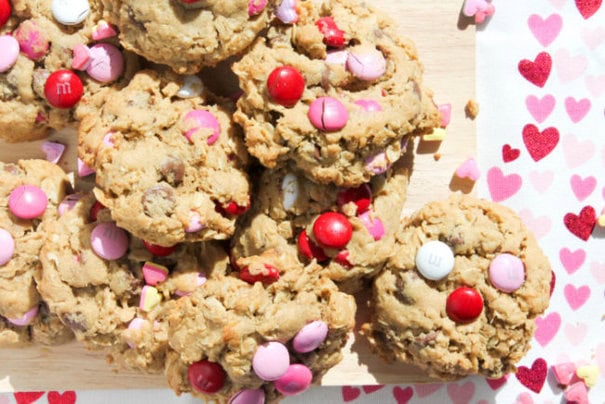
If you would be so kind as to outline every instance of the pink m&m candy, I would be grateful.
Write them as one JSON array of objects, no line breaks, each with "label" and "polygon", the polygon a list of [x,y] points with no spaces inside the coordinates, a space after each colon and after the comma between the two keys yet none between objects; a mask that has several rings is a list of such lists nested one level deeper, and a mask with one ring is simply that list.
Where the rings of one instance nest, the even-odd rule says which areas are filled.
[{"label": "pink m&m candy", "polygon": [[384,225],[381,220],[373,215],[369,210],[359,215],[359,219],[360,219],[364,226],[376,241],[380,240],[385,234],[385,229]]},{"label": "pink m&m candy", "polygon": [[214,115],[208,111],[204,110],[193,110],[186,114],[184,118],[185,123],[190,129],[185,132],[184,135],[192,144],[192,138],[198,131],[203,130],[209,131],[210,133],[207,139],[207,144],[210,145],[214,144],[218,139],[220,135],[220,124]]},{"label": "pink m&m candy", "polygon": [[336,131],[341,129],[346,125],[349,118],[347,109],[340,101],[332,97],[320,97],[312,102],[309,108],[308,115],[311,122],[316,128],[325,131]]},{"label": "pink m&m candy", "polygon": [[361,80],[370,81],[377,79],[385,73],[386,69],[386,61],[382,52],[372,47],[358,47],[349,51],[349,54],[346,65],[347,69],[356,77]]},{"label": "pink m&m candy", "polygon": [[22,317],[14,319],[8,319],[9,322],[17,326],[26,326],[30,324],[37,315],[39,310],[38,306],[35,306],[23,315]]},{"label": "pink m&m candy", "polygon": [[43,215],[46,209],[48,202],[47,196],[41,188],[31,185],[21,185],[14,189],[10,194],[8,202],[9,208],[14,215],[22,219],[32,219],[37,218]]},{"label": "pink m&m candy", "polygon": [[313,376],[311,371],[307,366],[300,364],[291,364],[286,373],[280,378],[274,382],[274,386],[278,391],[286,396],[293,396],[302,393],[307,390],[311,383]]},{"label": "pink m&m candy", "polygon": [[263,389],[246,389],[240,391],[234,395],[229,399],[228,404],[265,404],[265,393]]},{"label": "pink m&m candy", "polygon": [[267,0],[249,0],[248,5],[248,12],[249,16],[254,16],[260,14],[265,8],[267,4]]},{"label": "pink m&m candy", "polygon": [[108,83],[114,81],[120,77],[124,70],[124,59],[120,50],[114,45],[107,43],[99,43],[91,47],[89,51],[90,57],[90,62],[86,70],[89,75],[94,79],[102,83]]},{"label": "pink m&m candy", "polygon": [[314,321],[306,325],[297,333],[292,342],[294,350],[300,353],[308,353],[318,348],[326,339],[328,332],[328,325],[323,321],[317,320],[319,321]]},{"label": "pink m&m candy", "polygon": [[112,222],[108,222],[97,224],[92,231],[90,236],[91,246],[94,252],[103,259],[112,260],[116,260],[125,255],[128,249],[129,243],[128,237],[125,231]]},{"label": "pink m&m candy", "polygon": [[12,36],[8,35],[2,35],[0,38],[0,49],[2,49],[2,52],[0,52],[0,73],[3,73],[11,69],[16,62],[18,58],[19,54],[19,44],[17,40]]},{"label": "pink m&m candy", "polygon": [[14,253],[15,247],[14,240],[12,236],[7,230],[0,228],[0,266],[4,265],[12,259]]},{"label": "pink m&m candy", "polygon": [[523,261],[517,257],[507,253],[503,253],[495,257],[490,264],[489,269],[489,278],[491,283],[498,289],[504,292],[510,293],[520,288],[523,284],[525,280],[525,267]]},{"label": "pink m&m candy", "polygon": [[254,355],[252,362],[252,366],[255,373],[260,379],[267,381],[273,381],[278,379],[286,373],[290,364],[290,359],[288,349],[280,342],[273,341],[264,344],[258,347]]},{"label": "pink m&m candy", "polygon": [[292,24],[297,22],[298,18],[298,12],[296,8],[296,0],[282,0],[278,6],[275,11],[275,16],[282,22],[286,24]]},{"label": "pink m&m candy", "polygon": [[19,43],[21,52],[23,53],[32,60],[37,61],[43,58],[48,52],[50,44],[46,34],[42,31],[34,21],[30,20],[25,20],[18,27],[13,34]]},{"label": "pink m&m candy", "polygon": [[58,215],[61,216],[72,209],[73,209],[76,204],[83,196],[83,194],[71,194],[66,196],[64,200],[59,204],[58,209]]}]

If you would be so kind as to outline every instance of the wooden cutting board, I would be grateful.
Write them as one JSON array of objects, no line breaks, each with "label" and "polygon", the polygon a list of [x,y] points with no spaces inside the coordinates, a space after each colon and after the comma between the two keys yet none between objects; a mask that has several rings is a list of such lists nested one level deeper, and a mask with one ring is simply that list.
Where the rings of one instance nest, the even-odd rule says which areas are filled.
[{"label": "wooden cutting board", "polygon": [[[431,200],[444,198],[453,191],[471,192],[472,184],[455,180],[452,175],[457,167],[476,152],[475,125],[465,114],[465,104],[475,96],[475,29],[466,18],[459,16],[463,0],[422,1],[404,0],[367,0],[366,2],[391,16],[397,23],[401,34],[411,37],[416,43],[420,58],[425,67],[425,84],[433,90],[436,103],[452,103],[452,119],[446,139],[440,144],[421,142],[416,145],[414,171],[409,189],[406,211],[411,212]],[[35,347],[19,350],[0,350],[0,392],[42,390],[159,388],[166,386],[163,376],[148,376],[122,371],[116,372],[106,365],[103,353],[86,351],[75,342],[61,347]],[[322,385],[360,385],[425,382],[431,381],[419,370],[410,366],[388,364],[371,353],[364,338],[354,333],[346,348],[344,360],[324,376]],[[22,158],[44,158],[39,142],[7,144],[0,142],[0,161],[12,162]],[[72,130],[52,135],[50,139],[57,140],[69,145],[61,163],[66,170],[73,170],[75,166],[77,140]],[[367,311],[360,309],[358,324],[368,317]],[[436,162],[435,153],[441,154]]]}]

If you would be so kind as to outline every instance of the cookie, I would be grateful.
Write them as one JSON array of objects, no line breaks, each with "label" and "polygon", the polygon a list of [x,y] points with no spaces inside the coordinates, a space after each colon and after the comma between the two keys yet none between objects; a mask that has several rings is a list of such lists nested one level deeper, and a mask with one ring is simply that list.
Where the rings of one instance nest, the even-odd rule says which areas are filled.
[{"label": "cookie", "polygon": [[248,151],[266,167],[275,168],[290,160],[314,182],[352,187],[368,182],[371,177],[384,172],[401,157],[404,136],[421,134],[439,125],[439,114],[429,92],[422,84],[422,68],[412,42],[398,35],[393,24],[382,15],[355,0],[333,0],[323,2],[301,1],[296,8],[295,22],[290,24],[275,24],[265,37],[257,39],[241,60],[233,65],[243,91],[234,118],[244,129]]},{"label": "cookie", "polygon": [[77,120],[79,102],[105,86],[122,84],[138,66],[138,58],[131,54],[123,53],[122,49],[111,43],[111,35],[115,36],[115,31],[100,19],[99,4],[95,1],[82,0],[68,3],[55,1],[14,0],[12,4],[12,15],[4,27],[0,27],[0,41],[3,53],[0,63],[0,138],[10,142],[26,141],[44,138],[51,129],[61,129],[67,126],[74,126]]},{"label": "cookie", "polygon": [[120,31],[120,42],[128,49],[154,62],[171,66],[178,74],[189,74],[199,72],[203,66],[214,65],[223,60],[244,50],[267,25],[270,19],[274,0],[215,0],[205,1],[183,0],[162,0],[151,3],[128,0],[102,0],[105,7],[105,15],[108,20],[116,24]]},{"label": "cookie", "polygon": [[395,252],[382,273],[374,280],[372,321],[362,327],[373,348],[386,359],[415,364],[426,370],[431,376],[444,379],[453,379],[476,373],[491,378],[498,378],[515,370],[515,363],[521,359],[529,348],[535,327],[534,321],[548,306],[551,275],[550,264],[532,235],[513,211],[495,203],[466,196],[455,195],[446,200],[428,204],[408,219],[396,236]]},{"label": "cookie", "polygon": [[[286,255],[303,262],[317,261],[323,268],[322,274],[336,282],[342,290],[352,293],[359,291],[367,281],[380,272],[388,258],[393,254],[395,229],[398,229],[411,169],[411,161],[406,157],[396,163],[390,171],[373,177],[371,181],[358,187],[348,188],[317,184],[309,180],[305,176],[291,168],[268,170],[261,176],[251,209],[238,228],[232,241],[231,258],[237,267],[242,268],[249,264],[251,258],[261,255],[265,251],[275,251],[277,255]],[[350,229],[347,239],[341,242],[329,239],[340,235],[332,233],[330,227],[339,223]],[[269,263],[279,268],[280,263]],[[322,221],[329,225],[322,228]]]},{"label": "cookie", "polygon": [[79,156],[90,166],[96,169],[96,195],[100,202],[111,210],[112,217],[119,225],[134,235],[152,243],[168,246],[181,242],[228,238],[234,233],[236,217],[249,207],[249,181],[245,170],[248,158],[239,130],[231,121],[229,108],[206,103],[204,96],[189,83],[195,76],[183,76],[150,70],[138,72],[127,87],[120,91],[109,90],[98,95],[99,110],[84,117],[79,129]]},{"label": "cookie", "polygon": [[[273,403],[280,395],[293,395],[303,392],[311,382],[317,382],[323,373],[339,362],[342,357],[341,350],[354,324],[355,304],[353,297],[340,292],[333,283],[321,275],[321,271],[315,264],[303,268],[300,264],[289,268],[277,282],[267,285],[258,282],[250,284],[234,277],[217,280],[210,280],[191,295],[176,302],[173,313],[169,318],[169,340],[171,351],[168,356],[166,372],[169,385],[179,394],[187,392],[207,400],[223,403],[241,394],[240,400],[262,397]],[[255,402],[266,402],[257,398]]]},{"label": "cookie", "polygon": [[74,332],[77,339],[86,343],[90,349],[106,349],[111,359],[120,367],[126,367],[148,372],[159,372],[163,369],[167,340],[167,327],[160,314],[173,300],[192,292],[209,277],[225,275],[228,262],[227,255],[223,248],[215,244],[184,244],[169,249],[144,243],[118,227],[111,219],[108,210],[97,205],[93,195],[80,197],[58,220],[49,224],[44,246],[40,254],[43,270],[38,283],[39,290],[53,313]]},{"label": "cookie", "polygon": [[10,328],[19,335],[25,335],[25,340],[19,336],[18,340],[52,344],[65,342],[67,333],[63,326],[49,315],[37,290],[35,278],[41,270],[39,255],[42,246],[47,223],[57,218],[57,207],[70,187],[66,174],[56,165],[44,160],[21,160],[16,164],[8,164],[0,162],[0,317],[5,324],[10,323]]}]

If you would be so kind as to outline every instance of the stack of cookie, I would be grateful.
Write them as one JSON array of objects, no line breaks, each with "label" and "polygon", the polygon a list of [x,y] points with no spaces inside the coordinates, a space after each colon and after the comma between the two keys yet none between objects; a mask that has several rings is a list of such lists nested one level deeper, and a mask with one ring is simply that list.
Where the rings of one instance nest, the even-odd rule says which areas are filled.
[{"label": "stack of cookie", "polygon": [[[28,161],[0,167],[0,277],[0,346],[25,342],[60,343],[73,336],[90,348],[105,350],[115,365],[152,373],[164,372],[175,393],[187,392],[215,402],[262,403],[301,393],[342,359],[342,350],[355,324],[355,294],[373,287],[373,321],[362,326],[372,347],[386,358],[417,364],[434,376],[446,379],[477,373],[496,378],[509,371],[528,349],[536,317],[548,306],[549,264],[532,237],[512,211],[488,202],[460,196],[431,204],[409,218],[401,217],[413,162],[413,140],[440,125],[440,115],[422,81],[422,68],[412,43],[399,35],[391,21],[356,0],[235,0],[229,1],[163,0],[150,4],[128,0],[81,0],[73,10],[58,0],[0,0],[0,42],[12,50],[0,59],[0,136],[12,142],[43,137],[50,130],[77,124],[80,162],[96,174],[92,193],[71,193],[63,172],[48,162]],[[238,80],[223,87],[226,76]]]}]

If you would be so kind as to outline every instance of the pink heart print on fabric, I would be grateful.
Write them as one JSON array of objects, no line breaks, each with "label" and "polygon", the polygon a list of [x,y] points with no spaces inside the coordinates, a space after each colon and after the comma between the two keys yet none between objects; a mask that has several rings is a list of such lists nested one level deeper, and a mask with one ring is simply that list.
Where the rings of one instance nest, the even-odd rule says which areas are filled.
[{"label": "pink heart print on fabric", "polygon": [[492,200],[496,202],[500,202],[509,198],[516,194],[522,186],[522,178],[517,174],[504,175],[501,169],[497,167],[493,167],[488,170],[487,177],[488,187]]},{"label": "pink heart print on fabric", "polygon": [[590,196],[596,188],[597,182],[596,178],[594,176],[590,176],[583,178],[578,175],[573,175],[570,180],[571,189],[578,200],[582,201]]},{"label": "pink heart print on fabric", "polygon": [[561,262],[567,273],[571,275],[575,272],[581,267],[584,262],[586,258],[586,253],[583,249],[579,249],[572,251],[566,247],[559,250],[559,257]]},{"label": "pink heart print on fabric", "polygon": [[552,312],[545,316],[537,317],[535,321],[536,325],[536,329],[534,337],[543,348],[550,343],[557,333],[560,327],[561,323],[561,318],[558,312]]},{"label": "pink heart print on fabric", "polygon": [[534,95],[529,95],[526,99],[526,106],[528,110],[534,119],[539,123],[544,122],[550,115],[553,111],[555,107],[556,101],[553,95],[548,94],[540,98]]},{"label": "pink heart print on fabric", "polygon": [[560,32],[563,25],[563,18],[558,14],[553,14],[546,18],[545,19],[536,14],[532,14],[528,20],[528,25],[534,36],[543,47],[547,47],[556,39]]},{"label": "pink heart print on fabric", "polygon": [[567,97],[565,100],[565,107],[566,111],[572,122],[577,123],[581,121],[588,113],[591,107],[591,103],[589,99],[585,98],[577,101],[574,97]]},{"label": "pink heart print on fabric", "polygon": [[562,83],[568,83],[580,77],[584,73],[588,66],[588,58],[581,54],[572,56],[568,50],[564,49],[561,49],[555,53],[554,57],[557,74]]},{"label": "pink heart print on fabric", "polygon": [[567,301],[570,307],[575,311],[581,308],[586,302],[590,296],[591,292],[589,286],[585,285],[578,287],[571,284],[567,284],[564,289],[564,294]]},{"label": "pink heart print on fabric", "polygon": [[447,389],[447,393],[453,404],[463,404],[470,403],[475,393],[476,388],[474,382],[469,381],[462,384],[452,383],[448,384]]},{"label": "pink heart print on fabric", "polygon": [[565,160],[569,169],[576,168],[585,163],[593,157],[595,152],[595,144],[590,139],[582,140],[572,134],[567,134],[562,139],[562,147]]}]

